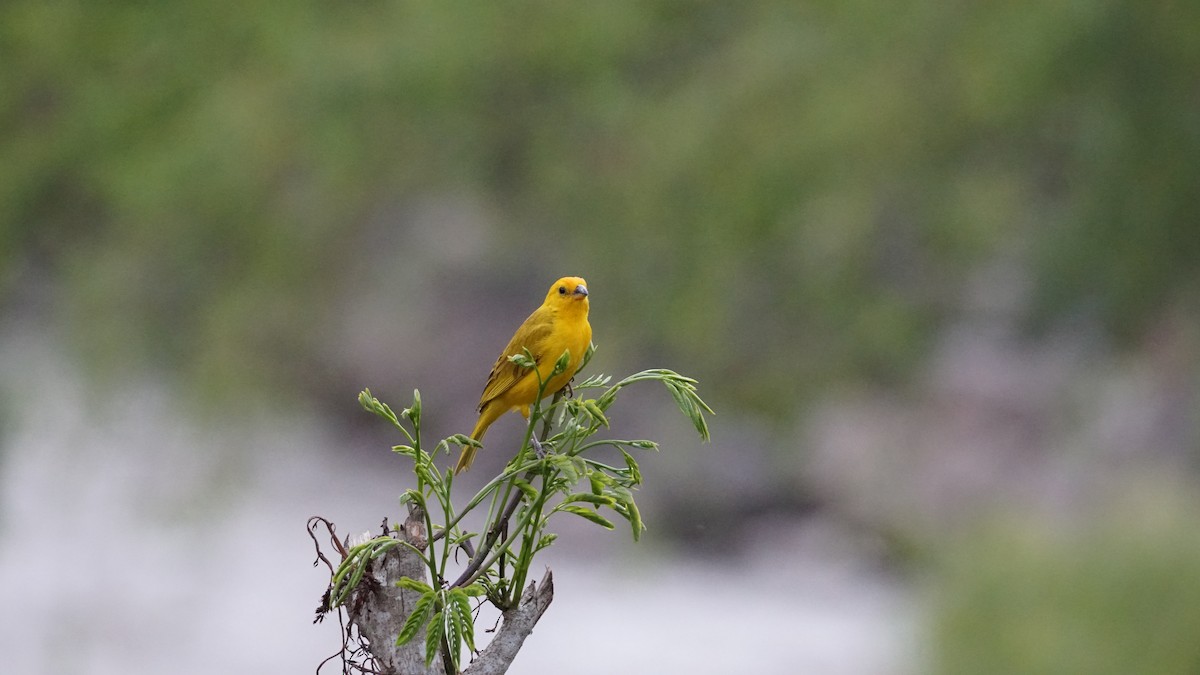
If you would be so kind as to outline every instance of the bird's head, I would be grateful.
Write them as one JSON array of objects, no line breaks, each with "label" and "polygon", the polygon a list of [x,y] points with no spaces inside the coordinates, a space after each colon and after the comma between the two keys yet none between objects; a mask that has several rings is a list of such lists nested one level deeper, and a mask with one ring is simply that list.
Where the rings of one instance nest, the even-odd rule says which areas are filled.
[{"label": "bird's head", "polygon": [[544,304],[555,306],[568,306],[574,303],[580,303],[586,308],[588,304],[588,291],[585,280],[579,277],[563,277],[555,282],[550,288]]}]

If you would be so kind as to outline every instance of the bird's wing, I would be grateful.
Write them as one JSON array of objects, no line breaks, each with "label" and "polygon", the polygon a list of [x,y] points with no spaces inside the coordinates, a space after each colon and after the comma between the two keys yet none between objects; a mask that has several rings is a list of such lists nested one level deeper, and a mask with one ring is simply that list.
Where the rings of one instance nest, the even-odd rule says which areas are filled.
[{"label": "bird's wing", "polygon": [[529,349],[536,363],[540,363],[545,342],[552,332],[553,326],[553,316],[542,308],[534,311],[517,330],[507,346],[498,358],[492,369],[481,397],[479,407],[480,411],[490,401],[504,394],[529,371],[509,361],[510,356],[522,353],[523,348]]}]

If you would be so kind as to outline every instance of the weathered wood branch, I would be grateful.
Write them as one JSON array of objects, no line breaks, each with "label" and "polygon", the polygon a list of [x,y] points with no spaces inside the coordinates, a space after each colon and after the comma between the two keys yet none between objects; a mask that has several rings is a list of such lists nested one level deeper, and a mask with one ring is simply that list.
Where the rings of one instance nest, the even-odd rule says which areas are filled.
[{"label": "weathered wood branch", "polygon": [[[396,647],[395,641],[421,593],[400,588],[395,584],[402,577],[428,581],[427,569],[420,556],[406,546],[392,547],[371,565],[370,573],[375,583],[367,582],[365,577],[348,606],[350,619],[366,642],[366,646],[384,675],[446,675],[441,653],[436,654],[430,667],[425,666],[425,630],[421,631],[414,639],[402,646]],[[553,599],[553,576],[549,568],[539,584],[530,583],[517,606],[502,613],[502,624],[487,647],[480,652],[463,675],[501,675],[508,670],[524,642]],[[411,510],[403,529],[393,534],[420,550],[424,550],[428,542],[420,512]]]},{"label": "weathered wood branch", "polygon": [[[436,654],[430,667],[425,667],[425,630],[421,630],[415,638],[402,646],[395,646],[396,639],[421,593],[401,588],[395,585],[403,576],[423,581],[427,579],[426,567],[420,556],[406,546],[400,545],[392,548],[371,564],[370,573],[376,583],[362,583],[356,591],[353,601],[348,603],[350,620],[357,626],[360,634],[367,642],[366,646],[384,675],[445,675],[440,654]],[[419,512],[410,511],[403,530],[394,534],[422,551],[427,543]]]},{"label": "weathered wood branch", "polygon": [[489,644],[477,657],[465,671],[463,675],[499,675],[506,672],[526,639],[532,633],[533,628],[552,602],[554,593],[552,572],[548,567],[539,585],[531,582],[523,594],[519,605],[503,613],[503,623]]}]

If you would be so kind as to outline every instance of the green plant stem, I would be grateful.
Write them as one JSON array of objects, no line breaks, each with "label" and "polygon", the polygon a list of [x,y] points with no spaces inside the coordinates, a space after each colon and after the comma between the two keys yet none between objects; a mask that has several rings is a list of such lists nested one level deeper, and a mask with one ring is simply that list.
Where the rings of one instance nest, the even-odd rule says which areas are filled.
[{"label": "green plant stem", "polygon": [[[506,479],[505,506],[500,515],[486,531],[484,542],[477,550],[475,555],[458,579],[450,587],[459,587],[468,585],[478,577],[477,571],[488,569],[498,556],[494,556],[485,566],[483,562],[487,552],[495,545],[501,534],[503,524],[508,522],[517,508],[524,493],[518,490],[513,494],[513,475],[505,474],[510,476]],[[522,458],[535,422],[531,422],[527,427],[526,435],[517,459]],[[524,479],[528,481],[537,476],[536,468],[531,468],[524,474]],[[548,434],[551,422],[548,416],[543,421],[543,436]],[[554,394],[550,408],[554,407],[562,397],[562,390]],[[540,414],[540,407],[535,406],[535,410],[531,415],[531,420],[537,420],[536,414]]]},{"label": "green plant stem", "polygon": [[[499,542],[494,553],[480,564],[476,566],[468,577],[466,570],[460,578],[461,582],[457,580],[451,587],[466,586],[471,584],[490,568],[503,555],[507,552],[518,536],[513,534]],[[533,510],[529,508],[518,522],[516,531],[521,532],[533,516]],[[514,504],[520,502],[519,497],[514,500]],[[480,549],[485,551],[489,549]]]},{"label": "green plant stem", "polygon": [[[426,483],[421,477],[421,472],[417,472],[417,492],[420,496],[421,503],[419,504],[427,533],[433,533],[433,526],[426,494]],[[435,587],[439,585],[442,577],[439,571],[436,556],[431,541],[426,554],[417,551],[428,568],[431,582]],[[414,420],[414,430],[415,438],[413,442],[415,461],[427,461],[432,466],[432,459],[423,451],[421,441],[421,427],[419,421]],[[436,492],[434,486],[429,486],[429,491]],[[416,551],[410,543],[409,547]],[[436,470],[433,466],[429,467]]]},{"label": "green plant stem", "polygon": [[543,514],[547,498],[547,485],[549,481],[547,474],[542,473],[542,487],[535,505],[531,505],[531,510],[536,516],[530,519],[527,526],[522,533],[522,545],[518,555],[517,563],[514,567],[513,582],[510,592],[509,606],[513,606],[519,601],[537,543],[537,534],[544,519]]},{"label": "green plant stem", "polygon": [[[545,462],[538,462],[541,469],[542,486],[535,504],[530,504],[530,511],[535,515],[528,522],[526,528],[520,528],[522,539],[522,545],[513,574],[513,582],[509,590],[511,594],[508,604],[512,606],[519,602],[523,587],[537,542],[537,533],[544,518],[543,514],[547,498],[548,474],[550,470]],[[543,419],[542,437],[544,438],[549,434],[552,423],[552,414],[546,414]],[[563,395],[562,389],[555,394],[548,411],[552,411]],[[538,466],[526,473],[525,480],[530,481],[536,476]]]},{"label": "green plant stem", "polygon": [[541,462],[535,461],[523,465],[517,466],[494,478],[478,492],[475,496],[457,515],[432,537],[430,541],[436,541],[442,538],[453,528],[458,525],[465,516],[474,509],[491,493],[495,496],[496,489],[503,483],[522,473],[530,471],[531,467]]}]

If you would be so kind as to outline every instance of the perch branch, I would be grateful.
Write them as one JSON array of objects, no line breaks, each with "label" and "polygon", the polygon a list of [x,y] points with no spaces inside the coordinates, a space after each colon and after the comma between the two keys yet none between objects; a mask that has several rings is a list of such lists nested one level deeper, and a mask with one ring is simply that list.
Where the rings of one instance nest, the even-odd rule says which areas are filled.
[{"label": "perch branch", "polygon": [[489,644],[462,674],[464,675],[499,675],[506,672],[526,639],[531,633],[535,625],[552,602],[554,593],[552,572],[548,567],[539,585],[530,583],[517,606],[503,612],[503,623]]}]

